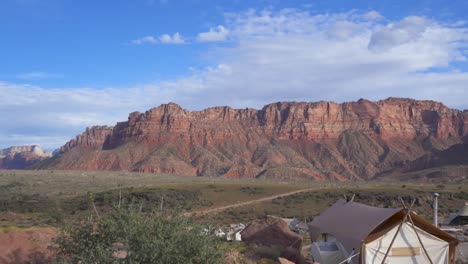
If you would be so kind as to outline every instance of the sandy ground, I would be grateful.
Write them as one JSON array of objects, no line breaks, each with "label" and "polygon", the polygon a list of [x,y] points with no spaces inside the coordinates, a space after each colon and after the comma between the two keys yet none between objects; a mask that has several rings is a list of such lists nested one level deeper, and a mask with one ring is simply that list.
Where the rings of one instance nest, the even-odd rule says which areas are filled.
[{"label": "sandy ground", "polygon": [[57,233],[54,229],[48,228],[36,228],[38,229],[16,230],[0,233],[0,264],[17,264],[36,263],[34,264],[50,263],[50,259],[53,253],[48,248],[51,244],[54,237],[56,237]]}]

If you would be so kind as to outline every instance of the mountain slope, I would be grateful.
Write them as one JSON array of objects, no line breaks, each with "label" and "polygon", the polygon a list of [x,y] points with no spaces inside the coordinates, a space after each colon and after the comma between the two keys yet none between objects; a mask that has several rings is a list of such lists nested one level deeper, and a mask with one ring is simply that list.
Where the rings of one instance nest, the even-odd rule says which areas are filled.
[{"label": "mountain slope", "polygon": [[0,150],[0,169],[23,169],[35,164],[47,158],[53,156],[49,153],[44,151],[37,145],[31,146],[14,146],[4,149]]},{"label": "mountain slope", "polygon": [[142,113],[136,112],[130,114],[127,121],[118,123],[113,127],[92,127],[60,148],[60,154],[40,164],[39,168],[63,169],[116,170],[167,173],[204,176],[245,177],[258,177],[283,179],[298,178],[321,180],[354,180],[369,179],[380,173],[406,164],[431,152],[444,150],[455,144],[461,143],[468,133],[468,112],[450,109],[438,102],[395,98],[374,102],[362,99],[356,102],[338,104],[333,102],[282,102],[266,105],[261,110],[249,109],[233,109],[229,107],[216,107],[198,111],[188,111],[173,103],[165,104]]},{"label": "mountain slope", "polygon": [[378,176],[379,179],[386,180],[407,180],[425,182],[452,182],[464,183],[468,182],[468,144],[464,143],[460,144],[456,144],[444,150],[437,150],[426,154],[417,159],[407,163],[404,166],[395,168]]}]

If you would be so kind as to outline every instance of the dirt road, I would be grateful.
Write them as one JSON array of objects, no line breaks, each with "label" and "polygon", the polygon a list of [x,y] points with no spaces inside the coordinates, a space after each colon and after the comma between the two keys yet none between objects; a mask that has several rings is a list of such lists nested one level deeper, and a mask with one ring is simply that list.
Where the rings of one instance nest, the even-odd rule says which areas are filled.
[{"label": "dirt road", "polygon": [[216,212],[224,211],[225,210],[244,206],[263,202],[270,201],[277,198],[282,197],[288,196],[304,192],[313,191],[311,190],[316,190],[316,188],[307,188],[309,189],[304,189],[285,193],[272,196],[265,197],[253,200],[222,206],[206,209],[197,210],[192,212],[188,212],[184,214],[185,216],[200,215],[204,215]]}]

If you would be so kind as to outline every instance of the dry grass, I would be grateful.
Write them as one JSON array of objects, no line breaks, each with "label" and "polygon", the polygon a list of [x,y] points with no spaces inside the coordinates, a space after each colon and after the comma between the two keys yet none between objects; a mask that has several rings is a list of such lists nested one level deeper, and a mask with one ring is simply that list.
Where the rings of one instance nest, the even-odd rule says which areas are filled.
[{"label": "dry grass", "polygon": [[262,215],[271,214],[286,217],[295,217],[309,219],[318,214],[345,194],[358,194],[356,201],[381,206],[399,206],[397,197],[416,197],[421,201],[418,207],[423,216],[430,211],[431,193],[436,191],[441,193],[441,213],[446,214],[456,211],[463,202],[468,199],[468,185],[441,184],[426,184],[363,182],[337,183],[296,182],[277,182],[250,179],[230,180],[221,178],[189,177],[177,175],[163,175],[121,172],[85,171],[0,171],[0,227],[11,226],[19,226],[24,227],[42,225],[56,225],[69,219],[75,219],[87,212],[87,198],[90,193],[100,200],[97,203],[98,209],[104,211],[116,201],[119,191],[122,190],[123,195],[145,200],[145,205],[157,207],[160,202],[160,196],[167,195],[166,206],[181,205],[180,209],[190,211],[210,208],[254,200],[302,189],[312,188],[312,191],[228,210],[202,217],[199,221],[212,221],[222,224],[238,222],[247,222]]},{"label": "dry grass", "polygon": [[[40,170],[0,170],[0,194],[10,193],[41,194],[46,194],[49,196],[74,196],[91,192],[98,192],[122,188],[137,187],[159,187],[170,188],[174,186],[183,189],[192,189],[194,185],[199,186],[214,184],[217,185],[224,185],[230,189],[245,186],[267,186],[269,190],[264,194],[267,195],[283,188],[286,190],[294,190],[294,188],[299,188],[300,184],[262,181],[264,180],[247,179],[233,180],[229,179],[158,174],[126,172],[90,171],[62,171]],[[290,187],[296,185],[298,187]]]}]

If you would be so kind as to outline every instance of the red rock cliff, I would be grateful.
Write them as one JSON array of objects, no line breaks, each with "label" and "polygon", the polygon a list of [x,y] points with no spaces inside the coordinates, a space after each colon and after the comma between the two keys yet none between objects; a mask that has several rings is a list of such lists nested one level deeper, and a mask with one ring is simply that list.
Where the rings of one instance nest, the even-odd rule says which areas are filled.
[{"label": "red rock cliff", "polygon": [[434,149],[443,149],[460,142],[468,135],[468,112],[451,109],[438,102],[395,98],[390,98],[382,101],[373,102],[362,99],[358,101],[340,104],[332,102],[280,102],[267,105],[260,110],[250,109],[233,109],[229,107],[216,107],[198,111],[188,111],[173,103],[165,104],[142,113],[136,112],[130,114],[127,121],[118,123],[115,127],[92,127],[62,147],[62,155],[48,166],[52,168],[131,170],[141,171],[234,177],[304,178],[341,180],[370,178],[382,171],[415,159]]},{"label": "red rock cliff", "polygon": [[95,126],[87,129],[81,135],[77,135],[76,138],[71,140],[64,145],[60,148],[60,152],[65,152],[73,148],[78,146],[83,148],[101,148],[108,138],[112,133],[112,127],[104,126]]}]

